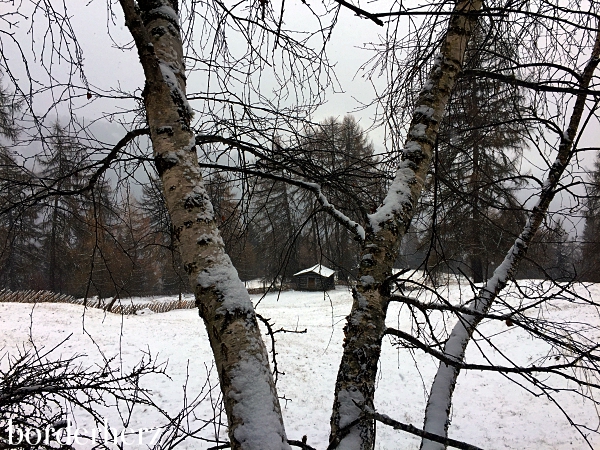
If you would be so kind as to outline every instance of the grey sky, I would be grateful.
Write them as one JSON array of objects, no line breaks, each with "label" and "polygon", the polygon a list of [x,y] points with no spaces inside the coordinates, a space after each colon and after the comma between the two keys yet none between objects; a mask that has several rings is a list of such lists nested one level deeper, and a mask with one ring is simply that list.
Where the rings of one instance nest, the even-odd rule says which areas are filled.
[{"label": "grey sky", "polygon": [[[83,51],[85,73],[90,84],[102,90],[119,89],[132,92],[143,87],[143,75],[135,50],[116,48],[128,46],[132,38],[124,25],[119,5],[114,5],[114,17],[108,16],[106,2],[102,0],[83,1],[79,0],[68,0],[67,5],[74,29]],[[385,77],[366,80],[357,71],[371,54],[359,48],[364,42],[378,42],[380,34],[385,33],[385,28],[378,26],[372,22],[355,16],[352,12],[342,9],[328,46],[330,59],[336,64],[336,74],[343,90],[339,93],[328,92],[328,101],[319,108],[312,120],[319,121],[329,116],[342,116],[352,111],[362,103],[367,103],[373,98],[374,92],[371,82],[379,89],[384,88]],[[74,101],[75,113],[89,122],[115,110],[131,108],[134,104],[131,100],[106,99],[94,97],[89,101],[84,96]],[[312,19],[306,6],[299,0],[286,3],[286,25],[290,28],[307,23]],[[103,121],[95,124],[94,131],[98,138],[108,143],[117,141],[122,135],[122,127]],[[581,140],[581,146],[597,146],[600,141],[597,122],[593,121]],[[524,154],[531,164],[526,162],[525,166],[535,175],[541,175],[544,168],[543,158],[530,151]],[[21,19],[22,25],[16,32],[25,52],[29,51],[26,19]],[[375,110],[371,108],[364,111],[354,113],[364,128],[369,127]],[[383,131],[380,127],[369,134],[377,150],[383,151]],[[34,33],[38,51],[43,41],[44,23],[39,16]],[[36,100],[36,110],[43,111],[52,100],[47,94]],[[63,78],[68,68],[66,64],[58,64],[53,69],[58,76]],[[595,157],[595,152],[589,152],[581,157],[584,166],[589,166]],[[385,9],[378,3],[369,3],[365,7],[374,11]],[[190,76],[189,85],[192,89],[201,89],[201,84]],[[65,107],[55,112],[61,117],[70,113]],[[37,78],[40,69],[32,63],[31,71]],[[24,68],[21,64],[15,71],[24,79]],[[12,60],[18,62],[19,56],[13,53]],[[556,199],[554,209],[558,208],[560,200]],[[83,86],[82,80],[76,79],[77,83]],[[14,45],[7,50],[15,50]]]}]

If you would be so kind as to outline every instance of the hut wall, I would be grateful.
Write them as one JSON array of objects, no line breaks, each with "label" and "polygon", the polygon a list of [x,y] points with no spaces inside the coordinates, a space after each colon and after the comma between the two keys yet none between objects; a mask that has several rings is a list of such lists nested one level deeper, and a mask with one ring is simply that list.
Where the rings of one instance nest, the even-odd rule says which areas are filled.
[{"label": "hut wall", "polygon": [[315,273],[306,273],[304,274],[295,276],[295,282],[297,290],[307,290],[320,291],[327,290],[335,288],[334,275],[327,278]]}]

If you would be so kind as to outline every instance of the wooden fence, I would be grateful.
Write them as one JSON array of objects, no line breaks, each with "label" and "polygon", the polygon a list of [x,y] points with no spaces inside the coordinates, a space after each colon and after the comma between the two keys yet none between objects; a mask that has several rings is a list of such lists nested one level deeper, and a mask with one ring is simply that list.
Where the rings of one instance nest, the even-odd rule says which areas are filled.
[{"label": "wooden fence", "polygon": [[104,299],[100,300],[96,299],[77,299],[72,296],[64,294],[60,294],[48,291],[12,291],[4,289],[0,291],[0,302],[33,303],[67,303],[83,305],[87,307],[94,308],[103,309],[116,314],[131,315],[147,309],[155,313],[159,313],[166,312],[178,309],[192,309],[196,307],[194,299],[188,300],[174,300],[163,302],[157,302],[135,303],[125,300]]}]

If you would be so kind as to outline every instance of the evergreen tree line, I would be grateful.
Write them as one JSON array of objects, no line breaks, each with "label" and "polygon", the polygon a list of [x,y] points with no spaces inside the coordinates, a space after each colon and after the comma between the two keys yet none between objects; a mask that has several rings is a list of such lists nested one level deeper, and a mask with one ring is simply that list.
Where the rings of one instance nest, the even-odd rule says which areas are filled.
[{"label": "evergreen tree line", "polygon": [[[81,189],[89,183],[90,151],[56,123],[46,140],[44,156],[37,157],[33,169],[25,168],[11,152],[9,144],[0,148],[0,209],[0,287],[12,290],[44,289],[80,296],[120,297],[138,295],[181,293],[186,290],[187,281],[178,256],[171,243],[172,229],[158,179],[145,184],[137,198],[123,182],[117,190],[108,180],[98,181],[92,190]],[[334,267],[347,279],[357,266],[358,244],[344,228],[326,215],[312,193],[282,181],[248,176],[235,179],[228,172],[212,172],[206,175],[207,186],[227,251],[244,281],[261,277],[267,281],[287,279],[298,270],[319,263]],[[321,172],[323,193],[347,214],[358,220],[379,202],[385,182],[371,144],[353,117],[347,116],[342,120],[330,119],[308,131],[302,139],[302,149],[294,151],[298,170]],[[34,187],[45,186],[52,194],[30,203]],[[16,129],[5,127],[4,138],[15,138]],[[265,166],[264,172],[289,176]],[[339,190],[339,185],[349,185],[351,189]],[[274,147],[273,152],[277,156],[282,150]]]},{"label": "evergreen tree line", "polygon": [[[89,182],[90,152],[56,123],[47,139],[44,155],[37,158],[33,169],[27,169],[12,155],[9,145],[0,146],[0,287],[12,290],[45,289],[74,295],[106,297],[181,293],[187,289],[186,276],[171,240],[172,229],[158,179],[150,180],[137,198],[126,188],[114,189],[107,180],[97,182],[94,189],[76,194],[60,194],[79,190]],[[340,119],[331,118],[307,130],[296,147],[274,144],[271,154],[253,165],[272,177],[239,176],[225,170],[206,173],[207,186],[226,248],[242,279],[289,280],[294,273],[319,262],[336,270],[340,280],[352,280],[358,266],[359,245],[349,231],[324,212],[314,193],[282,179],[302,179],[304,174],[317,181],[324,196],[347,216],[359,223],[380,204],[389,179],[365,132],[351,115]],[[427,269],[434,278],[450,273],[462,273],[477,283],[488,277],[525,223],[525,210],[517,198],[523,124],[506,118],[507,111],[524,115],[523,101],[518,92],[489,80],[482,82],[463,79],[459,84],[444,121],[418,219],[406,237],[397,267]],[[519,276],[526,278],[578,279],[598,281],[600,259],[598,250],[600,163],[591,174],[591,192],[586,198],[586,224],[583,243],[574,244],[559,219],[548,223],[529,252],[529,261],[520,268]],[[10,119],[6,93],[2,96],[0,124],[5,143],[16,137],[18,130]],[[54,194],[30,205],[32,186],[49,186]],[[475,53],[468,61],[475,66],[486,65]]]},{"label": "evergreen tree line", "polygon": [[[33,289],[67,293],[78,297],[98,295],[103,298],[110,297],[180,292],[186,283],[177,267],[167,238],[155,232],[154,217],[148,214],[142,206],[146,192],[139,201],[125,189],[115,190],[107,180],[99,180],[91,190],[82,189],[89,182],[90,152],[56,123],[47,139],[44,155],[35,159],[34,168],[28,169],[13,156],[7,146],[0,148],[0,209],[0,287],[12,290]],[[53,194],[40,198],[33,204],[29,201],[36,187],[46,187]]]}]

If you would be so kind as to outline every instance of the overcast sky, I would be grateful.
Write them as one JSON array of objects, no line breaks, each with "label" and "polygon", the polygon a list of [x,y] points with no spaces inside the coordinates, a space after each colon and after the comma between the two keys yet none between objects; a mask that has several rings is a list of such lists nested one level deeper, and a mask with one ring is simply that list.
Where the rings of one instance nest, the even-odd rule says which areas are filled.
[{"label": "overcast sky", "polygon": [[[80,0],[67,0],[67,6],[74,30],[83,51],[85,74],[90,85],[102,90],[119,89],[132,92],[143,87],[143,75],[135,49],[123,50],[117,46],[127,46],[132,39],[125,26],[118,2],[114,6],[114,17],[109,17],[105,0],[94,0],[87,2]],[[328,46],[330,59],[336,66],[336,75],[344,92],[338,93],[328,92],[326,103],[318,109],[312,120],[320,121],[329,116],[342,116],[353,111],[362,103],[367,103],[375,96],[371,82],[380,90],[384,86],[385,79],[365,80],[357,70],[371,55],[360,48],[365,42],[378,42],[381,34],[385,33],[385,28],[358,17],[346,9],[342,9]],[[94,96],[91,101],[81,98],[75,101],[75,106],[82,106],[74,112],[89,122],[111,111],[130,108],[133,104],[131,100],[100,99]],[[312,20],[307,7],[299,0],[286,1],[286,24],[291,28]],[[101,120],[94,128],[97,137],[109,143],[114,143],[122,137],[124,131],[118,126]],[[585,133],[581,146],[597,146],[600,141],[598,127],[596,123]],[[33,33],[36,42],[34,46],[39,50],[44,42],[45,22],[38,16]],[[29,52],[27,20],[21,18],[21,26],[15,33],[25,52]],[[11,53],[11,60],[18,66],[15,71],[24,80],[24,66],[19,61],[15,46],[8,45],[2,50]],[[370,127],[374,112],[373,108],[354,114],[364,128]],[[383,151],[383,129],[376,129],[369,134],[377,150]],[[533,161],[530,170],[537,175],[542,173],[535,166],[542,166],[542,160],[534,152],[526,152],[525,156]],[[37,112],[42,111],[52,99],[47,94],[36,103]],[[65,76],[69,66],[63,63],[53,68],[59,78]],[[383,11],[381,3],[368,3],[365,7],[374,11]],[[30,69],[35,77],[40,77],[40,68],[35,64],[31,64]],[[591,152],[582,158],[588,166],[594,158],[595,152]],[[202,89],[191,77],[188,85],[193,89]],[[61,115],[69,114],[69,110],[63,109],[57,112]],[[82,80],[74,79],[79,85],[84,86]],[[310,6],[318,7],[318,3]]]},{"label": "overcast sky", "polygon": [[[67,0],[66,3],[74,30],[83,51],[85,73],[90,85],[106,91],[117,88],[132,92],[143,87],[143,73],[135,50],[122,50],[115,47],[128,45],[131,41],[131,36],[125,27],[120,7],[116,1],[113,7],[114,17],[108,14],[105,0]],[[330,116],[341,116],[352,112],[365,128],[370,126],[374,112],[373,108],[363,111],[355,111],[360,105],[371,101],[374,96],[373,84],[379,90],[383,89],[386,81],[383,77],[366,80],[358,70],[372,54],[359,48],[368,42],[379,42],[379,37],[385,33],[385,29],[368,20],[359,17],[342,7],[338,22],[327,45],[329,58],[335,65],[335,72],[343,92],[338,93],[328,92],[326,103],[318,109],[312,120],[320,121]],[[94,119],[103,113],[131,105],[130,101],[106,100],[94,98],[88,102],[78,101],[83,108],[75,112],[79,115]],[[309,21],[311,17],[307,8],[300,0],[287,0],[285,22],[291,28]],[[27,20],[22,19],[17,35],[24,48],[28,52]],[[45,23],[38,17],[34,33],[38,50],[41,46]],[[373,130],[370,135],[376,147],[383,148],[383,130]],[[381,2],[367,3],[365,8],[374,11],[385,11]],[[188,82],[190,91],[203,88],[191,76]],[[586,136],[584,145],[595,145],[595,135],[591,138]],[[66,64],[54,68],[56,73],[67,70]],[[16,47],[9,46],[3,50],[15,53]],[[34,63],[29,68],[35,74],[39,69]],[[14,54],[11,59],[18,63],[18,55]],[[42,110],[45,105],[40,102],[37,109]],[[22,76],[24,67],[19,67]],[[76,79],[80,86],[84,84]],[[60,111],[63,115],[69,111]]]},{"label": "overcast sky", "polygon": [[[84,66],[86,75],[90,84],[106,90],[120,86],[125,91],[143,87],[143,76],[140,64],[135,51],[124,51],[116,48],[115,42],[119,45],[127,45],[131,40],[131,36],[125,27],[118,4],[114,8],[116,25],[107,23],[106,3],[102,0],[97,0],[87,3],[80,0],[72,0],[67,2],[73,25],[84,54]],[[343,9],[328,46],[329,56],[336,67],[336,74],[344,92],[337,93],[329,92],[328,100],[318,111],[313,120],[320,121],[330,116],[342,116],[355,110],[361,103],[367,103],[375,96],[370,82],[356,75],[359,68],[370,55],[367,51],[358,49],[365,42],[377,42],[384,29],[370,21],[358,17],[348,10]],[[298,0],[286,3],[286,18],[289,22],[306,17],[307,8]],[[85,108],[86,114],[95,115],[116,105],[97,101]],[[364,112],[353,112],[365,128],[372,124],[369,120],[374,111],[370,110]],[[376,146],[382,147],[383,131],[370,133]],[[197,87],[193,78],[188,81],[190,91]],[[375,84],[381,84],[384,80],[375,80]]]}]

